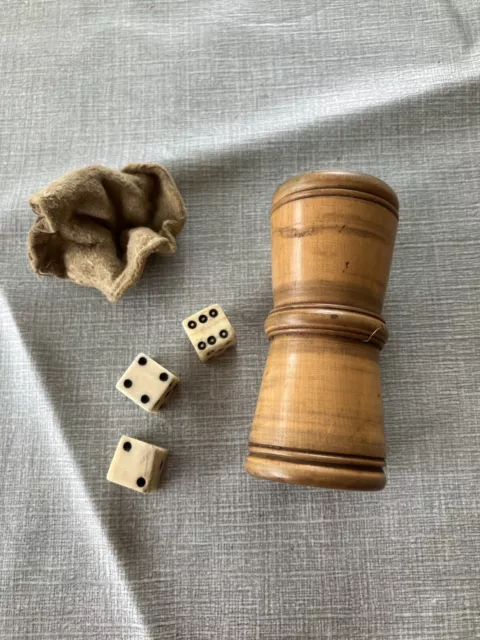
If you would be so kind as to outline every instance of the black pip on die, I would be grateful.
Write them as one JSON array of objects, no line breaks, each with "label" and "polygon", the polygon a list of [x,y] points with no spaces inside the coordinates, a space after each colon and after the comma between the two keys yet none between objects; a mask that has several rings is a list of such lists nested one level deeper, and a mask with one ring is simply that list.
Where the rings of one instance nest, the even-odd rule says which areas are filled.
[{"label": "black pip on die", "polygon": [[200,359],[205,362],[211,358],[220,355],[228,348],[236,343],[236,333],[220,305],[213,304],[182,321],[182,325],[194,347]]},{"label": "black pip on die", "polygon": [[179,382],[179,378],[152,359],[144,354],[140,353],[126,371],[117,383],[116,388],[139,406],[150,412],[157,412],[167,400],[172,392]]}]

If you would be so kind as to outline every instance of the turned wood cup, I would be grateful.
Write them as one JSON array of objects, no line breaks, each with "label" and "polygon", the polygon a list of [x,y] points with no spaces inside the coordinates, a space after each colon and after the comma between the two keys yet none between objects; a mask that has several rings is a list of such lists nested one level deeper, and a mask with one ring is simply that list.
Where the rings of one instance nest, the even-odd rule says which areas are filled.
[{"label": "turned wood cup", "polygon": [[271,343],[250,436],[246,468],[251,475],[270,480],[337,489],[380,490],[385,486],[385,449],[379,354],[389,335],[381,313],[388,280],[398,220],[398,199],[390,187],[374,177],[357,173],[319,172],[297,176],[282,184],[274,194],[271,213],[272,269],[274,308],[265,321],[266,333]]}]

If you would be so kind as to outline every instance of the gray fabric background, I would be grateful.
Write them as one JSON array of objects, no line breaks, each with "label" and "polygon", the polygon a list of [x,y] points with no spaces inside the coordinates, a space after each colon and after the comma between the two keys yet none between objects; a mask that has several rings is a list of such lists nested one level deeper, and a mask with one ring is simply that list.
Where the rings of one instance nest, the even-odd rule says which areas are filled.
[{"label": "gray fabric background", "polygon": [[[1,390],[1,638],[81,639],[244,639],[448,640],[480,638],[480,433],[480,261],[479,257],[480,9],[477,0],[323,1],[64,0],[3,1],[0,16]],[[278,485],[252,479],[242,470],[247,439],[267,349],[262,323],[271,306],[268,208],[274,188],[293,173],[324,168],[359,170],[381,177],[397,191],[401,201],[401,219],[385,312],[392,336],[382,358],[390,484],[379,494],[352,494]],[[175,258],[152,259],[140,284],[114,306],[97,292],[53,279],[39,279],[28,270],[24,243],[32,219],[27,196],[68,170],[95,162],[118,168],[130,161],[156,161],[170,167],[186,201],[190,216]],[[122,432],[165,446],[171,453],[166,480],[159,493],[144,497],[106,482],[105,474]],[[148,416],[114,390],[116,379],[140,349],[182,376],[182,385],[160,416]],[[239,333],[238,349],[207,365],[200,364],[178,321],[212,301],[221,302]]]}]

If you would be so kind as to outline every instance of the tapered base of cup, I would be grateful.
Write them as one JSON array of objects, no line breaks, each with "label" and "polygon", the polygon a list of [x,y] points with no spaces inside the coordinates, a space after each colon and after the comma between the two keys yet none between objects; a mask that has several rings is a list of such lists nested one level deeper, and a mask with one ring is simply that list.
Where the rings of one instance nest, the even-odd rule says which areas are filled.
[{"label": "tapered base of cup", "polygon": [[290,460],[283,451],[280,457],[275,455],[275,449],[270,453],[250,452],[245,461],[245,468],[250,475],[263,479],[292,484],[317,487],[340,490],[375,491],[382,490],[386,484],[386,477],[383,469],[376,461],[370,466],[367,458],[358,465],[358,460],[347,456],[343,457],[338,455],[330,456],[312,456],[316,460]]}]

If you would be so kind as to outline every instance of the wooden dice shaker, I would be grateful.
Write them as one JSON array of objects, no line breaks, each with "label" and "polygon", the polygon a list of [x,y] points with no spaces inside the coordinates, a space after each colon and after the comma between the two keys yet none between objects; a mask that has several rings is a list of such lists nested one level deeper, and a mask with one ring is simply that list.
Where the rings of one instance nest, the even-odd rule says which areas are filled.
[{"label": "wooden dice shaker", "polygon": [[304,174],[290,179],[279,187],[273,197],[271,216],[272,272],[274,308],[265,321],[266,333],[271,343],[250,436],[246,468],[251,475],[270,480],[338,489],[379,490],[385,486],[385,449],[379,361],[379,352],[389,336],[381,313],[388,280],[398,219],[398,199],[388,185],[371,176],[356,173],[323,172]]}]

